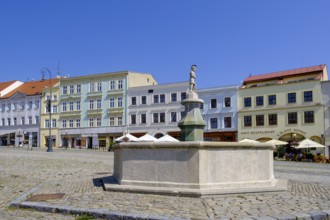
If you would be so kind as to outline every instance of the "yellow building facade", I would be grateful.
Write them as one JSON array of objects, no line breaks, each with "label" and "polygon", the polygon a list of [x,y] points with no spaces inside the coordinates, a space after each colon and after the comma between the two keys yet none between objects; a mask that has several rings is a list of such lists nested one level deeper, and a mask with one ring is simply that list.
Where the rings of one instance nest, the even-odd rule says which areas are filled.
[{"label": "yellow building facade", "polygon": [[[52,92],[51,90],[52,95],[50,95],[50,88],[48,87],[43,89],[43,94],[41,98],[40,119],[40,146],[43,147],[48,147],[49,139],[49,135],[51,131],[52,143],[52,147],[58,147],[59,145],[59,141],[60,139],[58,131],[59,109],[59,95],[60,97],[59,89],[60,83],[59,81],[54,85],[52,87]],[[48,110],[47,109],[47,100],[48,100],[51,99],[51,121],[50,119],[50,115]]]},{"label": "yellow building facade", "polygon": [[277,139],[291,143],[300,141],[307,138],[315,141],[324,144],[324,118],[322,100],[321,81],[328,80],[326,66],[324,65],[310,67],[248,77],[244,80],[243,85],[238,92],[238,141],[247,138],[264,142],[273,139]]}]

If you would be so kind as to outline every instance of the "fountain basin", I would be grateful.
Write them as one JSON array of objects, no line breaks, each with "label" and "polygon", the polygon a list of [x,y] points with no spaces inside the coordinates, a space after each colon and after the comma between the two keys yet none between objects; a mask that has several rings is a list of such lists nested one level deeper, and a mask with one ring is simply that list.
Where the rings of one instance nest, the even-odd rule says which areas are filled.
[{"label": "fountain basin", "polygon": [[287,181],[275,179],[273,172],[273,151],[275,147],[271,144],[257,143],[208,142],[198,141],[187,141],[185,142],[132,142],[120,143],[114,147],[114,174],[111,181],[104,180],[106,190],[115,191],[122,191],[165,194],[172,194],[186,196],[195,196],[197,197],[210,195],[234,193],[257,192],[282,191],[287,189]]}]

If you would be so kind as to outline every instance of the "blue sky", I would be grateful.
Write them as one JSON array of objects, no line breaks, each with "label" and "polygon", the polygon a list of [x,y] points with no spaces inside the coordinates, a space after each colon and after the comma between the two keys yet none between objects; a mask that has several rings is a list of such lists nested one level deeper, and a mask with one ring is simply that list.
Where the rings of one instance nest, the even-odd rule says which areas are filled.
[{"label": "blue sky", "polygon": [[40,69],[45,66],[51,69],[54,76],[59,62],[64,75],[74,76],[128,70],[153,74],[159,83],[166,83],[187,81],[191,64],[197,64],[197,87],[201,88],[239,84],[246,76],[321,64],[330,64],[330,0],[324,0],[230,0],[162,0],[55,0],[1,0],[0,5],[0,81],[7,81],[15,79],[23,81],[41,78]]}]

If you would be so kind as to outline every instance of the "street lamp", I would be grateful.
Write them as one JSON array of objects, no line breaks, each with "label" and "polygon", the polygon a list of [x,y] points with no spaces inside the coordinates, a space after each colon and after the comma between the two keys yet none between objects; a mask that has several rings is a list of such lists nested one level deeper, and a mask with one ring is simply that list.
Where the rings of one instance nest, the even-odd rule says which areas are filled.
[{"label": "street lamp", "polygon": [[19,140],[18,139],[19,143],[18,146],[21,147],[21,140],[22,134],[21,133],[22,131],[20,127],[18,130],[18,135],[17,136]]},{"label": "street lamp", "polygon": [[69,141],[68,134],[68,130],[65,130],[66,136],[65,135],[66,145],[65,143],[66,150],[69,146]]},{"label": "street lamp", "polygon": [[51,110],[52,104],[51,106],[52,92],[52,77],[51,72],[48,68],[44,67],[41,69],[42,79],[44,79],[46,73],[48,73],[50,81],[49,80],[50,97],[47,101],[46,106],[49,113],[49,138],[47,152],[53,152],[52,145],[51,128],[52,121],[51,118],[52,115]]}]

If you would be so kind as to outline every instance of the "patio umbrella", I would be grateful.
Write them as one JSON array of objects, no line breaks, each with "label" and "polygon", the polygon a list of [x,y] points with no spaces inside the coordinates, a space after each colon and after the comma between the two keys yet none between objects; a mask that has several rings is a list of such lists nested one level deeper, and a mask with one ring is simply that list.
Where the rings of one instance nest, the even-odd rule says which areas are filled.
[{"label": "patio umbrella", "polygon": [[299,142],[299,144],[296,148],[296,149],[309,148],[325,148],[325,146],[316,142],[313,141],[309,139],[305,139],[305,140]]},{"label": "patio umbrella", "polygon": [[267,143],[269,143],[275,145],[285,145],[289,143],[287,142],[274,139],[271,140],[266,142]]},{"label": "patio umbrella", "polygon": [[134,136],[128,133],[129,134],[126,134],[114,140],[117,142],[121,142],[125,140],[126,139],[129,141],[136,141],[139,139]]},{"label": "patio umbrella", "polygon": [[167,134],[166,135],[158,139],[159,142],[178,142],[180,141],[171,136]]},{"label": "patio umbrella", "polygon": [[245,139],[240,140],[239,142],[248,143],[261,143],[258,141],[254,140],[245,138]]},{"label": "patio umbrella", "polygon": [[149,134],[146,134],[142,136],[135,141],[141,142],[145,141],[146,142],[157,142],[158,140],[158,139]]}]

